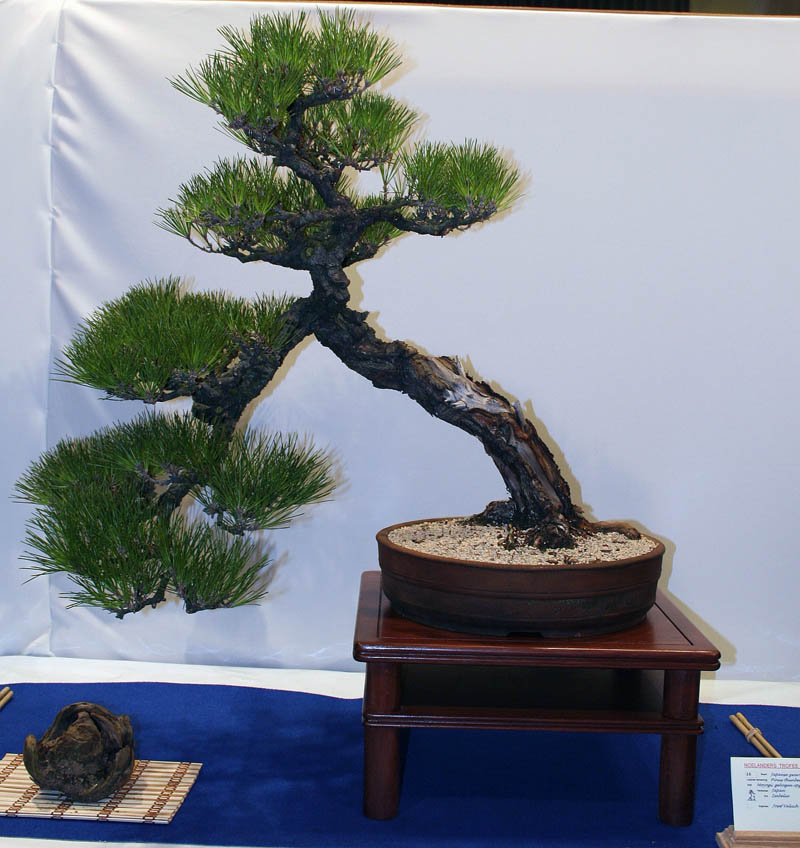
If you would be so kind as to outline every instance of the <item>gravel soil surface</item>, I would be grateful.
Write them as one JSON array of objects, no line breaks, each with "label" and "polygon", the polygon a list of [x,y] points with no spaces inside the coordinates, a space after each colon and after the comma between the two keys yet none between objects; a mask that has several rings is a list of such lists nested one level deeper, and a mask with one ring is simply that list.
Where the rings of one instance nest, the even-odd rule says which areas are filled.
[{"label": "gravel soil surface", "polygon": [[514,565],[569,565],[616,561],[648,553],[657,545],[649,538],[630,539],[618,532],[598,533],[579,538],[574,548],[545,550],[530,546],[509,544],[513,539],[513,531],[508,527],[478,525],[461,518],[427,521],[395,529],[389,535],[389,539],[400,546],[431,554],[465,560]]}]

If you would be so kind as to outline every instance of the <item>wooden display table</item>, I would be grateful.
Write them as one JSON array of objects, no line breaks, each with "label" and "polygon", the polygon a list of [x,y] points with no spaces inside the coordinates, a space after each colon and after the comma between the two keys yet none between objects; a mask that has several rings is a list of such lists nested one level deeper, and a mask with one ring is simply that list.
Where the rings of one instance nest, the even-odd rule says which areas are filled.
[{"label": "wooden display table", "polygon": [[661,733],[659,816],[668,825],[689,825],[693,817],[696,741],[704,723],[698,713],[700,671],[718,669],[720,653],[660,591],[655,605],[641,625],[618,633],[577,639],[543,638],[525,635],[504,637],[456,633],[420,625],[396,615],[381,590],[379,571],[363,573],[354,642],[354,658],[367,664],[363,713],[364,733],[364,813],[372,819],[387,819],[396,815],[399,801],[401,729],[422,727],[641,733]]}]

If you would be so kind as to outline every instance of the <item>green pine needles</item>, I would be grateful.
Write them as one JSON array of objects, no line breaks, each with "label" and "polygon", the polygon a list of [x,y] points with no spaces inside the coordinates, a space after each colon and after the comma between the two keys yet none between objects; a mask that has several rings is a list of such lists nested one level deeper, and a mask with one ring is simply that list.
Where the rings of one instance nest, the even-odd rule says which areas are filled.
[{"label": "green pine needles", "polygon": [[[440,235],[481,222],[510,204],[518,196],[519,173],[495,148],[469,140],[461,144],[425,143],[409,144],[419,117],[410,107],[371,87],[401,64],[393,43],[356,21],[354,11],[319,12],[319,28],[313,29],[304,13],[254,18],[248,33],[222,28],[226,47],[173,81],[175,88],[216,111],[225,130],[263,159],[227,159],[181,186],[172,206],[159,211],[159,225],[206,251],[232,256],[243,262],[261,261],[309,271],[322,250],[334,250],[345,241],[350,243],[342,264],[346,266],[371,256],[405,230]],[[379,170],[384,188],[379,198],[362,197],[348,188],[347,171]],[[354,223],[352,209],[361,213]]]},{"label": "green pine needles", "polygon": [[[29,525],[26,556],[35,575],[67,573],[80,589],[67,595],[74,603],[98,606],[120,616],[163,602],[169,590],[183,599],[187,612],[252,603],[263,595],[258,578],[269,560],[257,554],[257,545],[240,537],[246,532],[285,526],[303,505],[327,497],[333,488],[330,460],[324,454],[300,443],[296,436],[266,436],[255,433],[235,434],[231,439],[189,415],[142,414],[132,422],[107,428],[85,438],[64,440],[37,460],[15,486],[18,498],[38,506]],[[174,507],[186,498],[195,500],[217,519],[214,525],[190,523]]]},{"label": "green pine needles", "polygon": [[102,306],[78,329],[55,366],[56,375],[66,380],[104,390],[109,397],[153,403],[190,395],[199,380],[225,368],[237,354],[242,342],[256,342],[262,346],[275,347],[281,344],[283,319],[292,302],[288,296],[269,296],[250,301],[217,292],[192,293],[184,291],[178,278],[166,278],[132,287],[125,295]]},{"label": "green pine needles", "polygon": [[215,516],[217,525],[235,535],[254,530],[273,529],[286,526],[302,505],[328,496],[332,489],[329,461],[323,454],[298,440],[297,436],[265,435],[253,432],[237,433],[232,438],[222,461],[210,468],[204,486],[196,496],[207,514]]},{"label": "green pine needles", "polygon": [[418,210],[428,216],[445,214],[454,209],[470,215],[492,213],[508,206],[516,197],[517,173],[501,156],[495,148],[472,141],[457,145],[446,145],[438,143],[423,143],[400,156],[409,195],[420,198]]},{"label": "green pine needles", "polygon": [[311,29],[305,13],[255,17],[246,33],[227,27],[219,29],[227,46],[172,82],[177,90],[214,109],[231,129],[238,127],[264,127],[282,136],[289,133],[299,98],[328,101],[328,92],[335,91],[335,99],[344,100],[380,80],[397,67],[401,61],[391,41],[371,31],[368,25],[356,23],[355,12],[338,10],[332,13],[320,12],[318,30]]}]

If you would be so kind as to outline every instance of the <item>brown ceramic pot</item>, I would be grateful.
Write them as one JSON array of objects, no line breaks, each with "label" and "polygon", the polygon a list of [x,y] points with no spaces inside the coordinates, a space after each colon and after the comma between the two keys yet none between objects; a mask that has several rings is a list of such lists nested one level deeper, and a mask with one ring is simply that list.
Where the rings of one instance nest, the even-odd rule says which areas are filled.
[{"label": "brown ceramic pot", "polygon": [[389,533],[396,528],[422,522],[416,521],[384,528],[377,535],[383,590],[397,613],[416,622],[449,630],[485,634],[535,633],[546,637],[594,635],[626,629],[640,623],[654,603],[665,545],[653,537],[656,547],[646,554],[621,560],[572,565],[510,565],[461,560],[421,552],[403,547],[389,540]]}]

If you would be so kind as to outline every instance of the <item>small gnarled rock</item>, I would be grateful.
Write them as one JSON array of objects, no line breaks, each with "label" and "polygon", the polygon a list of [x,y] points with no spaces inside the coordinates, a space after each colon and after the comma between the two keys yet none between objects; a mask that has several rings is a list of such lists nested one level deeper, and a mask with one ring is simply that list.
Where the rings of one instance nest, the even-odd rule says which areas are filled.
[{"label": "small gnarled rock", "polygon": [[64,707],[38,742],[34,734],[29,734],[25,740],[23,756],[25,766],[33,781],[43,789],[53,789],[61,791],[74,801],[93,802],[112,794],[129,779],[134,765],[134,751],[133,732],[129,716],[123,715],[118,716],[101,706],[86,702],[79,702]]}]

